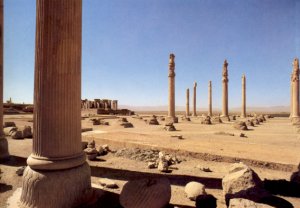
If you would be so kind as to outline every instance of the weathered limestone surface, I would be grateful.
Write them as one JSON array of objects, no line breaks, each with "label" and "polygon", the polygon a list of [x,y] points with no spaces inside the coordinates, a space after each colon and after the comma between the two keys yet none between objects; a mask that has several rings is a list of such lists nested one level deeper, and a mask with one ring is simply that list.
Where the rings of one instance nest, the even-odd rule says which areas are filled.
[{"label": "weathered limestone surface", "polygon": [[196,109],[196,94],[197,82],[194,82],[193,93],[193,114],[191,115],[196,116],[197,116]]},{"label": "weathered limestone surface", "polygon": [[178,122],[178,118],[175,115],[175,63],[174,58],[175,60],[175,56],[174,54],[170,54],[169,63],[169,76],[168,74],[169,80],[169,97],[168,102],[169,100],[168,111],[168,115],[167,120],[171,122],[176,123]]},{"label": "weathered limestone surface", "polygon": [[66,1],[56,0],[37,0],[36,39],[34,102],[34,126],[33,151],[27,160],[28,167],[26,169],[23,178],[22,193],[20,201],[23,207],[47,207],[51,208],[62,207],[71,207],[80,202],[80,198],[84,197],[89,191],[91,187],[90,173],[90,169],[86,162],[85,154],[82,150],[81,137],[81,40],[82,18],[82,0],[70,0]]},{"label": "weathered limestone surface", "polygon": [[228,68],[227,70],[228,65],[227,60],[225,60],[223,65],[222,80],[222,85],[223,89],[222,94],[222,113],[221,117],[228,117],[228,86],[229,79],[228,78]]},{"label": "weathered limestone surface", "polygon": [[243,118],[247,117],[246,114],[246,78],[244,74],[243,73],[242,80],[242,103],[241,114],[241,118]]},{"label": "weathered limestone surface", "polygon": [[3,9],[3,0],[0,0],[0,161],[3,160],[5,160],[9,158],[8,145],[8,143],[5,137],[3,130],[3,38],[4,32],[3,28],[4,22],[3,23],[4,18]]},{"label": "weathered limestone surface", "polygon": [[208,90],[208,116],[212,117],[213,113],[212,115],[212,83],[213,82],[209,81]]}]

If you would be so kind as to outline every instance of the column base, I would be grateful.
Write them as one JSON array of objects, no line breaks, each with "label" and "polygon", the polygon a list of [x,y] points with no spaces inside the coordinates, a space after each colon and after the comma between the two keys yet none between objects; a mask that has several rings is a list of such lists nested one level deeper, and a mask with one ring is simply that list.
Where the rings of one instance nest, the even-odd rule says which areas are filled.
[{"label": "column base", "polygon": [[293,125],[295,125],[300,124],[300,117],[297,116],[293,117],[295,116],[291,117],[291,121]]},{"label": "column base", "polygon": [[230,117],[227,115],[221,115],[220,117],[222,121],[230,121]]},{"label": "column base", "polygon": [[8,160],[10,155],[9,156],[8,147],[8,142],[5,136],[0,136],[0,161],[4,161]]},{"label": "column base", "polygon": [[165,120],[167,124],[169,122],[175,123],[178,123],[178,117],[175,117],[167,116]]},{"label": "column base", "polygon": [[86,196],[90,194],[91,188],[91,177],[90,168],[86,161],[83,165],[76,167],[68,169],[51,171],[43,170],[34,170],[27,166],[24,172],[23,179],[22,190],[21,199],[20,197],[19,207],[29,208],[34,207],[45,207],[49,208],[66,207],[70,207],[79,206],[85,200]]}]

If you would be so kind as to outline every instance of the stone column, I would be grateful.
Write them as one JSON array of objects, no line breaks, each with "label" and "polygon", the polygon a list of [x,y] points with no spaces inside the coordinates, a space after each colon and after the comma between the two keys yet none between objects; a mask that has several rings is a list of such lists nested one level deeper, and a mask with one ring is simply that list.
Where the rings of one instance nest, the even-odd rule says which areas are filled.
[{"label": "stone column", "polygon": [[91,190],[90,168],[86,161],[85,153],[82,151],[81,136],[81,111],[80,107],[81,93],[81,41],[82,19],[82,0],[37,0],[36,36],[35,53],[35,73],[34,96],[34,126],[33,151],[27,160],[28,165],[24,172],[21,199],[21,205],[24,207],[45,207],[49,208],[66,207],[72,207],[84,197],[88,190]]},{"label": "stone column", "polygon": [[189,87],[186,91],[186,117],[189,117],[190,113],[189,108]]},{"label": "stone column", "polygon": [[228,111],[228,81],[228,68],[227,70],[228,65],[227,60],[225,60],[223,65],[222,80],[222,85],[223,89],[222,96],[222,113],[221,117],[229,118]]},{"label": "stone column", "polygon": [[245,118],[247,117],[246,112],[246,78],[244,74],[243,73],[242,80],[242,103],[241,114],[241,118]]},{"label": "stone column", "polygon": [[196,107],[196,92],[197,82],[194,82],[193,93],[193,116],[197,116]]},{"label": "stone column", "polygon": [[4,5],[3,4],[3,0],[0,0],[0,161],[5,160],[9,158],[8,147],[8,143],[3,131],[3,45],[4,27],[4,18],[3,9]]},{"label": "stone column", "polygon": [[208,116],[212,117],[210,116],[214,115],[212,113],[212,83],[213,82],[209,81],[208,90]]},{"label": "stone column", "polygon": [[295,122],[299,121],[299,60],[296,58],[295,57],[293,64],[293,74],[292,78],[293,86],[293,102],[292,121]]},{"label": "stone column", "polygon": [[175,56],[174,54],[170,54],[169,63],[169,76],[168,74],[169,80],[169,97],[168,114],[167,121],[171,122],[176,123],[178,122],[178,118],[175,115],[175,63],[174,58],[175,60]]}]

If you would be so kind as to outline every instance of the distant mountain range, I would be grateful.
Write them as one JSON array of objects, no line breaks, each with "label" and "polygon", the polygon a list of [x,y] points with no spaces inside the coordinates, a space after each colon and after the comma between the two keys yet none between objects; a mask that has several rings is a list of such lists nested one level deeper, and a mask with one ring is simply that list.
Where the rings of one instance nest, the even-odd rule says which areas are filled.
[{"label": "distant mountain range", "polygon": [[[288,106],[279,106],[259,107],[255,107],[249,106],[251,107],[247,107],[247,112],[266,112],[281,113],[285,112],[286,113],[290,111],[290,107]],[[123,105],[119,105],[119,108],[122,109],[129,109],[135,111],[166,111],[168,110],[168,106],[137,106]],[[185,111],[185,106],[176,106],[176,111]],[[233,107],[235,108],[230,108],[229,111],[235,112],[239,112],[241,109],[237,107]],[[197,108],[197,111],[207,111],[207,108]],[[212,110],[218,112],[222,110],[219,108],[218,108],[215,108]],[[190,106],[190,111],[192,111],[192,106]]]}]

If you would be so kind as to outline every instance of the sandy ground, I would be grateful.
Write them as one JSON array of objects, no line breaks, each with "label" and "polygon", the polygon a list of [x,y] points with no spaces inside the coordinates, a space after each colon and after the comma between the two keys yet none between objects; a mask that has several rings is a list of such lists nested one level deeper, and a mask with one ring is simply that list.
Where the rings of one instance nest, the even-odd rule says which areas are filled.
[{"label": "sandy ground", "polygon": [[[246,138],[239,137],[241,131],[235,130],[232,126],[233,122],[227,122],[223,124],[201,125],[199,118],[192,118],[192,122],[180,122],[175,125],[177,132],[167,132],[163,130],[164,122],[160,121],[161,125],[151,126],[139,119],[127,117],[129,121],[133,123],[134,128],[124,128],[120,126],[115,116],[104,116],[105,120],[109,122],[110,126],[93,126],[89,118],[82,120],[82,127],[92,127],[93,131],[83,133],[83,141],[95,140],[97,145],[109,144],[111,149],[116,150],[126,147],[130,148],[134,147],[162,149],[166,152],[182,156],[186,160],[174,166],[171,173],[161,173],[154,169],[148,169],[145,162],[115,156],[112,152],[105,156],[101,156],[99,161],[89,161],[92,175],[92,182],[97,184],[100,177],[113,179],[120,187],[109,191],[120,195],[123,185],[129,180],[160,175],[168,177],[172,185],[172,194],[171,203],[180,207],[194,207],[195,203],[186,198],[184,192],[184,185],[191,181],[198,181],[206,185],[207,192],[217,198],[218,207],[226,207],[222,190],[221,181],[231,163],[235,161],[243,161],[250,165],[258,174],[261,179],[276,180],[284,179],[289,180],[292,173],[296,170],[300,160],[300,138],[296,132],[296,128],[292,126],[287,118],[275,118],[255,127],[250,127],[250,131],[244,131]],[[17,176],[15,172],[19,166],[26,165],[26,159],[31,152],[32,144],[32,139],[14,140],[8,137],[9,151],[12,156],[10,161],[0,165],[2,176],[0,183],[0,207],[5,207],[5,202],[17,188],[22,187],[22,177]],[[18,126],[25,125],[32,125],[32,115],[11,115],[4,117],[5,121],[15,121]],[[275,195],[287,201],[295,207],[300,207],[300,196],[292,197],[288,194]],[[204,172],[198,169],[197,165],[209,167],[213,172]],[[236,136],[214,135],[220,131],[232,133]],[[182,135],[184,139],[180,140],[171,135]],[[148,115],[142,115],[146,120]]]}]

